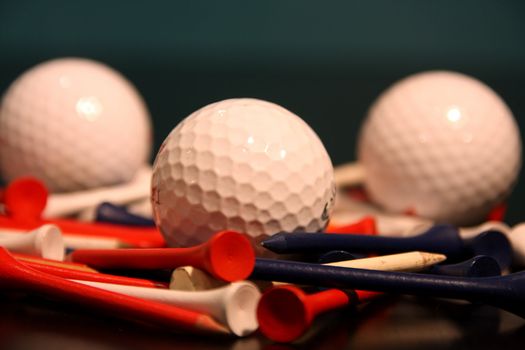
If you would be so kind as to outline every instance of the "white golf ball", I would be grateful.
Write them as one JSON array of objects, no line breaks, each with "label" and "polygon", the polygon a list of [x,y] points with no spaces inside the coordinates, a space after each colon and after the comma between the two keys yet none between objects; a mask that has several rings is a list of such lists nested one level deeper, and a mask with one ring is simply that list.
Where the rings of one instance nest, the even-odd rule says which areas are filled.
[{"label": "white golf ball", "polygon": [[139,168],[148,160],[152,141],[149,114],[141,97],[133,86],[119,73],[107,66],[91,60],[75,58],[63,58],[42,63],[23,73],[6,91],[0,109],[0,175],[8,182],[20,176],[31,175],[41,179],[52,192],[66,192],[86,189],[126,182],[131,179]]},{"label": "white golf ball", "polygon": [[171,132],[162,145],[154,163],[152,182],[152,202],[155,221],[170,246],[187,246],[205,241],[215,232],[228,229],[246,233],[257,239],[282,231],[292,232],[297,230],[320,231],[326,226],[333,203],[335,193],[332,164],[326,150],[318,137],[303,120],[279,105],[255,99],[229,99],[209,105],[195,112],[185,119]]},{"label": "white golf ball", "polygon": [[517,178],[521,165],[521,141],[518,128],[510,110],[496,93],[478,80],[462,74],[443,71],[436,71],[413,75],[395,84],[380,96],[371,108],[361,131],[358,147],[358,158],[365,169],[365,186],[373,201],[391,212],[409,212],[438,221],[462,225],[471,225],[483,221],[492,208],[503,201],[510,192]]}]

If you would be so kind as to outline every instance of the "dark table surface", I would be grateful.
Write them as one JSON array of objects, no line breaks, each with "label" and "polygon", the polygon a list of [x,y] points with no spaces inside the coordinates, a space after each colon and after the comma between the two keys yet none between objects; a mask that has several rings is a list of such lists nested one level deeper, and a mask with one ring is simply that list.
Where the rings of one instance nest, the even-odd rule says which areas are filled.
[{"label": "dark table surface", "polygon": [[313,349],[491,349],[523,348],[525,336],[525,321],[519,317],[492,307],[463,302],[402,296],[388,296],[355,310],[343,310],[327,314],[316,321],[310,332],[296,343],[287,345],[275,344],[258,334],[242,339],[225,338],[213,336],[179,334],[157,328],[94,313],[87,309],[33,296],[20,295],[15,297],[5,295],[0,304],[0,349],[10,350],[33,349],[92,349],[96,350],[137,349],[218,349],[245,350],[302,348]]}]

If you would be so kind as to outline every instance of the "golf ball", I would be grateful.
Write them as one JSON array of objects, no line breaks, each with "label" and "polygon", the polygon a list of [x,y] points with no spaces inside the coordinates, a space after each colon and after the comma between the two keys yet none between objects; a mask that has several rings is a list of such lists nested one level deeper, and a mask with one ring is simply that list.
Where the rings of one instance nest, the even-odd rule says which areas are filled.
[{"label": "golf ball", "polygon": [[281,231],[291,232],[296,230],[319,231],[326,226],[332,207],[335,193],[332,164],[323,144],[311,128],[300,118],[279,105],[256,99],[230,99],[208,105],[187,117],[172,131],[163,143],[154,163],[152,181],[152,203],[155,221],[169,244],[173,246],[189,246],[206,241],[214,232],[227,229],[247,233],[256,240]]},{"label": "golf ball", "polygon": [[517,178],[521,165],[521,141],[518,128],[511,112],[502,99],[490,88],[474,78],[454,72],[435,71],[417,74],[400,81],[384,92],[372,106],[361,130],[358,145],[358,158],[365,170],[365,186],[373,201],[389,211],[396,212],[409,212],[438,221],[461,225],[469,225],[481,222],[495,205],[501,203],[510,192]]},{"label": "golf ball", "polygon": [[107,66],[91,60],[75,58],[63,58],[42,63],[28,70],[12,83],[4,95],[0,109],[0,173],[6,182],[21,176],[31,175],[41,179],[52,192],[68,192],[121,183],[130,180],[141,166],[148,161],[152,141],[149,114],[142,99],[134,87],[119,73]]}]

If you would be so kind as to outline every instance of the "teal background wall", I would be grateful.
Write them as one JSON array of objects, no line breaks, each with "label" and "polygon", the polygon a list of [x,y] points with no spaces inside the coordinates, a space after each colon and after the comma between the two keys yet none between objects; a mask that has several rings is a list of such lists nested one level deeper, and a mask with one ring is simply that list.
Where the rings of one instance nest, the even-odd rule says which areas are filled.
[{"label": "teal background wall", "polygon": [[[0,91],[4,90],[22,71],[46,59],[64,56],[82,56],[100,60],[116,68],[133,81],[144,96],[152,115],[155,127],[156,149],[168,133],[180,120],[196,109],[211,102],[232,97],[257,97],[281,104],[302,117],[316,130],[325,144],[335,165],[355,159],[355,142],[361,122],[374,98],[391,83],[411,73],[429,69],[451,69],[472,75],[486,82],[506,100],[523,128],[525,121],[525,1],[407,1],[372,0],[368,1],[300,1],[296,0],[236,1],[83,1],[50,0],[46,1],[4,0],[0,2]],[[525,220],[520,205],[525,196],[525,176],[522,177],[511,202],[510,221]]]}]

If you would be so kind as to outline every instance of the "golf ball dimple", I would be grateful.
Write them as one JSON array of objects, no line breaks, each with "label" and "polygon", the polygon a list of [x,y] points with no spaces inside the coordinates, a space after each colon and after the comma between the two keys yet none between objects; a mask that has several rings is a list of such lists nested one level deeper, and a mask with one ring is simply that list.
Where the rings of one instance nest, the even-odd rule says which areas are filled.
[{"label": "golf ball dimple", "polygon": [[497,94],[478,80],[462,74],[443,71],[435,71],[413,75],[395,84],[382,94],[372,106],[361,130],[358,145],[358,158],[365,170],[365,186],[373,201],[389,211],[396,212],[414,212],[418,215],[438,221],[462,225],[469,225],[481,222],[495,205],[501,203],[510,192],[517,178],[521,165],[521,141],[518,128],[510,110]]},{"label": "golf ball dimple", "polygon": [[107,66],[91,60],[76,58],[62,58],[41,63],[27,71],[14,81],[5,93],[0,108],[0,173],[4,180],[10,181],[20,176],[30,175],[41,179],[52,192],[68,192],[122,183],[131,179],[139,168],[148,161],[152,142],[150,118],[144,102],[134,87],[119,73]]},{"label": "golf ball dimple", "polygon": [[297,230],[318,231],[326,226],[332,207],[335,193],[332,164],[326,150],[318,137],[303,120],[279,105],[256,99],[230,99],[208,105],[187,117],[171,132],[162,145],[154,164],[152,180],[152,204],[156,223],[170,246],[187,246],[204,242],[215,232],[228,229],[246,233],[255,238],[262,237],[282,231],[292,232]]}]

